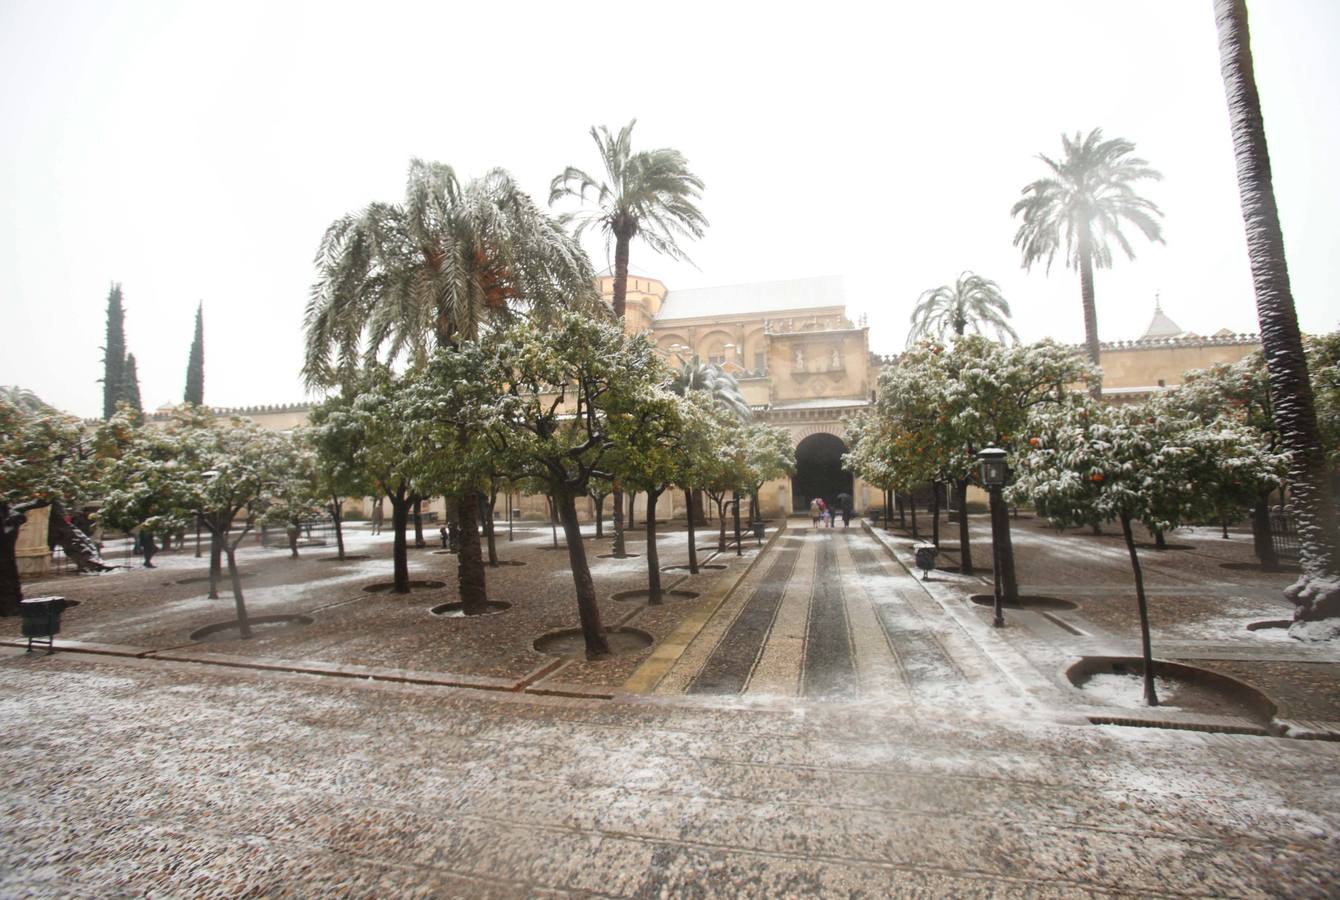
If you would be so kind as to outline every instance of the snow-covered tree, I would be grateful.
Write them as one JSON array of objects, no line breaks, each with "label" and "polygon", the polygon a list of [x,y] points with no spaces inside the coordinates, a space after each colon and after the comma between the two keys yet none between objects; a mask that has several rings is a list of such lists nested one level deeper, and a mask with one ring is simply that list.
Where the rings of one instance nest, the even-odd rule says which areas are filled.
[{"label": "snow-covered tree", "polygon": [[1011,496],[1032,502],[1039,513],[1058,525],[1090,525],[1113,520],[1119,521],[1132,566],[1141,628],[1146,704],[1157,705],[1147,604],[1132,524],[1139,521],[1153,533],[1202,519],[1213,511],[1214,495],[1198,486],[1201,479],[1265,478],[1280,471],[1284,460],[1263,450],[1254,432],[1223,420],[1207,424],[1193,418],[1177,416],[1165,403],[1100,406],[1089,402],[1038,408],[1028,426],[1028,450],[1017,456]]}]

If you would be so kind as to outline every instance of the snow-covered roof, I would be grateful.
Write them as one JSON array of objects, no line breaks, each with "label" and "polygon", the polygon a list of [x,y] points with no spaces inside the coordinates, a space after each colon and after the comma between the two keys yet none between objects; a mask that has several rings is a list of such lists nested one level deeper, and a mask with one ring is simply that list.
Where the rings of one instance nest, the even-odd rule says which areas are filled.
[{"label": "snow-covered roof", "polygon": [[1187,334],[1183,329],[1162,311],[1160,302],[1156,299],[1156,307],[1150,323],[1140,340],[1144,340],[1177,337]]},{"label": "snow-covered roof", "polygon": [[843,279],[839,276],[822,277],[669,291],[657,317],[657,321],[713,316],[779,312],[817,308],[844,307]]},{"label": "snow-covered roof", "polygon": [[862,399],[825,399],[821,398],[774,404],[770,408],[774,410],[845,408],[865,406],[869,405],[869,401]]}]

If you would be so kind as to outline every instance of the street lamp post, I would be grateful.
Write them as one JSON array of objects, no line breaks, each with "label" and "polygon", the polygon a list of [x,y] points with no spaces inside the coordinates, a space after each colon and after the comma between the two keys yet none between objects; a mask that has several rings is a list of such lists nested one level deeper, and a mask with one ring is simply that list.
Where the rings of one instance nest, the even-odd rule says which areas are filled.
[{"label": "street lamp post", "polygon": [[998,539],[998,526],[999,512],[1002,506],[1001,492],[1008,479],[1009,471],[1006,450],[990,445],[978,453],[980,479],[990,494],[990,517],[992,534],[993,566],[994,616],[993,623],[994,627],[1003,627],[1002,565],[1001,548]]}]

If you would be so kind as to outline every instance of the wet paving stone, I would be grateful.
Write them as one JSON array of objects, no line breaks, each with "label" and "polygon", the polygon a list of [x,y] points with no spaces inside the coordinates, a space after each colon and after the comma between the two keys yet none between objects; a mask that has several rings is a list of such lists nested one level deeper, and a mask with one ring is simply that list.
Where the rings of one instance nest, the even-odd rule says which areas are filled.
[{"label": "wet paving stone", "polygon": [[743,690],[770,630],[801,549],[799,540],[783,536],[775,559],[770,564],[766,576],[689,688],[688,694],[738,694]]},{"label": "wet paving stone", "polygon": [[[856,694],[856,675],[852,644],[846,612],[843,585],[845,573],[838,565],[832,541],[824,541],[818,553],[812,590],[804,660],[803,694],[809,697],[850,697]],[[847,540],[844,536],[834,536],[833,540]]]}]

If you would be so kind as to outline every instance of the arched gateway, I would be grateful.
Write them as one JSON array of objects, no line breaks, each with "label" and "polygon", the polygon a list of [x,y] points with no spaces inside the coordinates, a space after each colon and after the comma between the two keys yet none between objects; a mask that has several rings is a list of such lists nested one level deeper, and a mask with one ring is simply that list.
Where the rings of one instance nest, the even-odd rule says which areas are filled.
[{"label": "arched gateway", "polygon": [[853,495],[853,475],[842,468],[841,457],[848,450],[842,439],[830,433],[816,432],[802,439],[796,447],[796,471],[792,479],[791,497],[794,512],[807,512],[812,498],[821,497],[830,505],[835,505],[839,494]]}]

